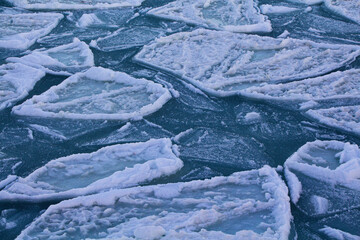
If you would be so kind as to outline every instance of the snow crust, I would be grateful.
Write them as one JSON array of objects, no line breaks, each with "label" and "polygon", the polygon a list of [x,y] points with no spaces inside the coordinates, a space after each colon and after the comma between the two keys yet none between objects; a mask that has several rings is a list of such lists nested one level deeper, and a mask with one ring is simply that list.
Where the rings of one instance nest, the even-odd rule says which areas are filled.
[{"label": "snow crust", "polygon": [[335,13],[340,15],[359,24],[360,24],[360,2],[357,0],[324,0],[324,4],[327,8]]},{"label": "snow crust", "polygon": [[290,228],[291,217],[289,199],[286,186],[274,169],[266,166],[261,169],[235,173],[228,177],[215,177],[211,179],[132,188],[112,191],[65,201],[52,206],[19,235],[17,239],[47,238],[70,239],[100,238],[105,239],[160,239],[279,239],[288,239]]},{"label": "snow crust", "polygon": [[78,73],[68,78],[58,85],[52,87],[47,91],[26,101],[22,104],[13,108],[13,113],[18,115],[40,117],[64,118],[79,119],[113,119],[120,120],[139,119],[156,111],[162,107],[171,97],[170,92],[159,84],[143,79],[136,79],[122,72],[117,72],[99,67],[93,67],[83,73]]},{"label": "snow crust", "polygon": [[272,30],[271,24],[267,17],[261,14],[257,5],[257,0],[178,0],[170,3],[164,6],[150,10],[147,14],[152,16],[176,21],[180,21],[208,28],[236,32],[271,32]]},{"label": "snow crust", "polygon": [[170,175],[182,168],[183,164],[181,160],[173,153],[170,139],[153,139],[146,142],[124,144],[105,147],[95,152],[87,154],[76,154],[53,160],[24,178],[19,178],[7,186],[0,193],[0,199],[4,202],[14,201],[38,202],[67,199],[79,196],[101,192],[106,190],[124,188],[134,186],[163,176]]},{"label": "snow crust", "polygon": [[35,43],[37,39],[48,34],[57,26],[59,22],[63,17],[63,15],[58,13],[24,13],[20,14],[0,14],[0,48],[6,48],[24,50],[28,48]]}]

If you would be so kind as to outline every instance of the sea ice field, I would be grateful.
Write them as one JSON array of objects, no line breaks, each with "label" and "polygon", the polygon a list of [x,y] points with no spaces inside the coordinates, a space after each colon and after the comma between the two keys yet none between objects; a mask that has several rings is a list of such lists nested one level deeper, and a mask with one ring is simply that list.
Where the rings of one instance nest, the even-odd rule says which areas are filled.
[{"label": "sea ice field", "polygon": [[155,240],[159,239],[304,240],[360,240],[360,0],[0,0],[0,240],[59,239],[132,239]]}]

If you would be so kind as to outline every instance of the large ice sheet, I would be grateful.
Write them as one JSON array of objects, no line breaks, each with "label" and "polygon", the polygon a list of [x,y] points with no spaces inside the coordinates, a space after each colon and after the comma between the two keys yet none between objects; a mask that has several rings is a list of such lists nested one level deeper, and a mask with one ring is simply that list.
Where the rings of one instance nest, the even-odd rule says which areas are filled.
[{"label": "large ice sheet", "polygon": [[37,39],[48,34],[56,27],[59,22],[63,17],[63,15],[58,13],[24,13],[22,14],[0,14],[0,48],[22,49],[26,49],[36,42]]},{"label": "large ice sheet", "polygon": [[271,24],[267,17],[261,14],[257,5],[257,0],[198,0],[194,1],[190,0],[181,0],[172,2],[164,6],[151,10],[146,14],[153,16],[178,21],[182,21],[190,24],[199,25],[208,28],[238,32],[271,32],[272,30]]},{"label": "large ice sheet", "polygon": [[40,69],[44,71],[52,74],[63,75],[70,75],[79,71],[87,69],[94,66],[94,57],[92,52],[86,43],[83,42],[76,38],[75,38],[72,43],[60,46],[46,50],[36,50],[29,54],[19,58],[15,57],[11,57],[6,60],[9,62],[17,62],[36,68]]},{"label": "large ice sheet", "polygon": [[323,215],[349,209],[360,206],[360,150],[358,145],[336,141],[321,141],[317,140],[306,144],[285,161],[285,174],[290,190],[291,199],[302,211],[311,216]]},{"label": "large ice sheet", "polygon": [[19,63],[8,63],[0,66],[0,110],[14,105],[18,101],[26,97],[33,88],[37,81],[39,81],[45,74],[43,71],[30,67],[24,65]]},{"label": "large ice sheet", "polygon": [[303,40],[289,39],[277,39],[266,37],[200,29],[189,33],[179,33],[159,39],[143,48],[135,57],[135,61],[175,74],[192,83],[203,90],[215,95],[224,96],[239,94],[243,89],[266,82],[283,82],[317,76],[331,71],[338,68],[346,63],[353,61],[360,53],[360,46],[326,44]]},{"label": "large ice sheet", "polygon": [[80,119],[113,119],[120,120],[139,119],[160,109],[171,97],[169,91],[160,85],[144,79],[136,79],[122,72],[117,72],[99,67],[93,67],[83,73],[78,73],[70,77],[58,85],[51,88],[43,94],[33,97],[22,104],[13,108],[13,113],[26,116],[63,118]]},{"label": "large ice sheet", "polygon": [[68,239],[101,238],[106,239],[166,239],[288,239],[291,216],[287,188],[274,169],[267,166],[259,170],[236,173],[228,177],[216,177],[208,180],[141,187],[111,191],[86,197],[82,197],[62,202],[51,207],[19,235],[17,239],[49,238]]},{"label": "large ice sheet", "polygon": [[360,24],[360,2],[357,0],[324,0],[324,4],[327,8],[336,13],[359,24]]},{"label": "large ice sheet", "polygon": [[79,196],[96,193],[111,189],[131,187],[164,176],[172,174],[179,170],[183,165],[182,161],[173,153],[170,139],[153,139],[143,143],[132,143],[105,147],[93,153],[87,154],[76,154],[53,160],[24,178],[20,178],[7,186],[0,193],[0,197],[1,201],[23,201],[36,202],[67,199]]},{"label": "large ice sheet", "polygon": [[9,2],[18,7],[29,9],[46,9],[53,10],[88,9],[106,8],[127,7],[133,7],[140,6],[144,0],[85,0],[87,1],[81,0],[6,0]]},{"label": "large ice sheet", "polygon": [[352,106],[334,107],[325,109],[307,110],[306,115],[313,119],[314,119],[325,125],[336,128],[343,131],[351,133],[351,134],[360,135],[360,105],[356,105]]}]

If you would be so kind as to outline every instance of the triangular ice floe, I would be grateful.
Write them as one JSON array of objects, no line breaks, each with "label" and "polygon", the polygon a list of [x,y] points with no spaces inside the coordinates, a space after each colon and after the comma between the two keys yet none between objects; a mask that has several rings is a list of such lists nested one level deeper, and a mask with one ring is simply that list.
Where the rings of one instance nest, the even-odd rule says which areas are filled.
[{"label": "triangular ice floe", "polygon": [[330,10],[340,15],[357,23],[360,24],[360,2],[357,0],[324,0],[324,5]]}]

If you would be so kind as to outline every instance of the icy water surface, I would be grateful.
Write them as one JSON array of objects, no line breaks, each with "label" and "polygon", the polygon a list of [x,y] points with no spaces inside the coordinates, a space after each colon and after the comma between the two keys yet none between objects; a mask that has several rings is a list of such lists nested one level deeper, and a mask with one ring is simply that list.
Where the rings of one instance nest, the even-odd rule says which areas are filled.
[{"label": "icy water surface", "polygon": [[[141,238],[146,231],[156,240],[173,226],[181,226],[179,231],[167,233],[168,238],[212,238],[215,231],[222,231],[216,238],[245,239],[242,230],[253,230],[252,236],[296,239],[360,239],[360,156],[355,146],[360,144],[360,102],[359,98],[360,64],[360,13],[358,0],[332,1],[309,6],[305,3],[318,3],[322,1],[289,0],[229,1],[228,5],[215,1],[195,1],[186,8],[187,0],[173,5],[170,0],[116,1],[112,9],[107,3],[112,1],[58,1],[46,10],[46,0],[0,1],[0,182],[0,186],[0,220],[0,239],[33,239],[38,236],[48,239],[50,233],[40,228],[43,221],[50,226],[52,234],[64,234],[63,239],[99,238],[123,236]],[[101,203],[91,196],[59,203],[82,193],[69,196],[46,195],[47,191],[61,191],[79,187],[66,185],[57,178],[56,171],[60,171],[70,184],[76,180],[70,177],[81,176],[81,187],[90,187],[93,175],[97,168],[106,171],[106,180],[115,185],[110,175],[120,170],[132,184],[118,184],[122,188],[139,184],[144,187],[98,194]],[[124,159],[142,159],[142,165],[125,164],[113,167],[116,151],[97,155],[92,153],[102,148],[137,142],[146,142],[152,139],[161,139],[167,143],[152,150],[151,155],[139,150],[130,150]],[[275,170],[265,174],[244,171],[263,169],[265,164],[275,168],[288,187],[291,199],[277,198],[274,190],[264,187],[268,181],[286,187],[277,177],[265,181],[263,176],[276,175]],[[82,153],[89,153],[97,167],[84,163],[78,169],[74,163],[65,170],[61,157],[68,157],[75,161]],[[36,170],[51,162],[45,174],[56,178],[48,181],[19,183]],[[101,229],[94,229],[71,216],[73,212],[92,219]],[[33,21],[34,27],[26,22],[15,20],[33,13],[46,18]],[[93,65],[110,71],[92,69],[80,84],[72,81]],[[286,219],[286,210],[277,211],[276,206],[290,202],[292,221]],[[72,224],[81,224],[72,230],[66,227],[60,231],[55,224],[57,220]],[[178,160],[176,168],[167,168],[165,155]],[[240,187],[231,186],[234,176],[243,176],[248,182],[236,182]],[[280,229],[290,223],[290,234],[284,236]],[[85,51],[66,47],[80,42]],[[117,188],[108,185],[85,194]],[[190,181],[232,176],[202,183]],[[19,114],[18,110],[29,104],[35,106]],[[6,43],[14,40],[22,42],[12,48]],[[255,26],[259,21],[267,24],[265,30]],[[120,111],[126,111],[126,117],[113,117]],[[184,207],[179,207],[177,200],[190,202]],[[18,74],[9,71],[16,61]],[[159,226],[146,226],[155,219]],[[132,223],[140,226],[138,232],[131,227]],[[326,145],[333,139],[339,146]],[[283,171],[281,167],[294,152]],[[103,74],[95,74],[103,71],[110,75],[105,79]],[[79,200],[88,204],[78,208]],[[245,4],[242,8],[236,9],[238,2]],[[33,71],[32,79],[23,79]],[[47,18],[56,12],[52,22]],[[298,194],[299,181],[303,191]],[[71,74],[79,74],[65,81]],[[57,114],[43,114],[45,110]],[[319,145],[304,144],[315,141]],[[46,21],[47,29],[40,23]],[[343,181],[333,181],[337,176]],[[229,14],[222,13],[229,8]],[[202,223],[199,219],[209,219]]]}]

